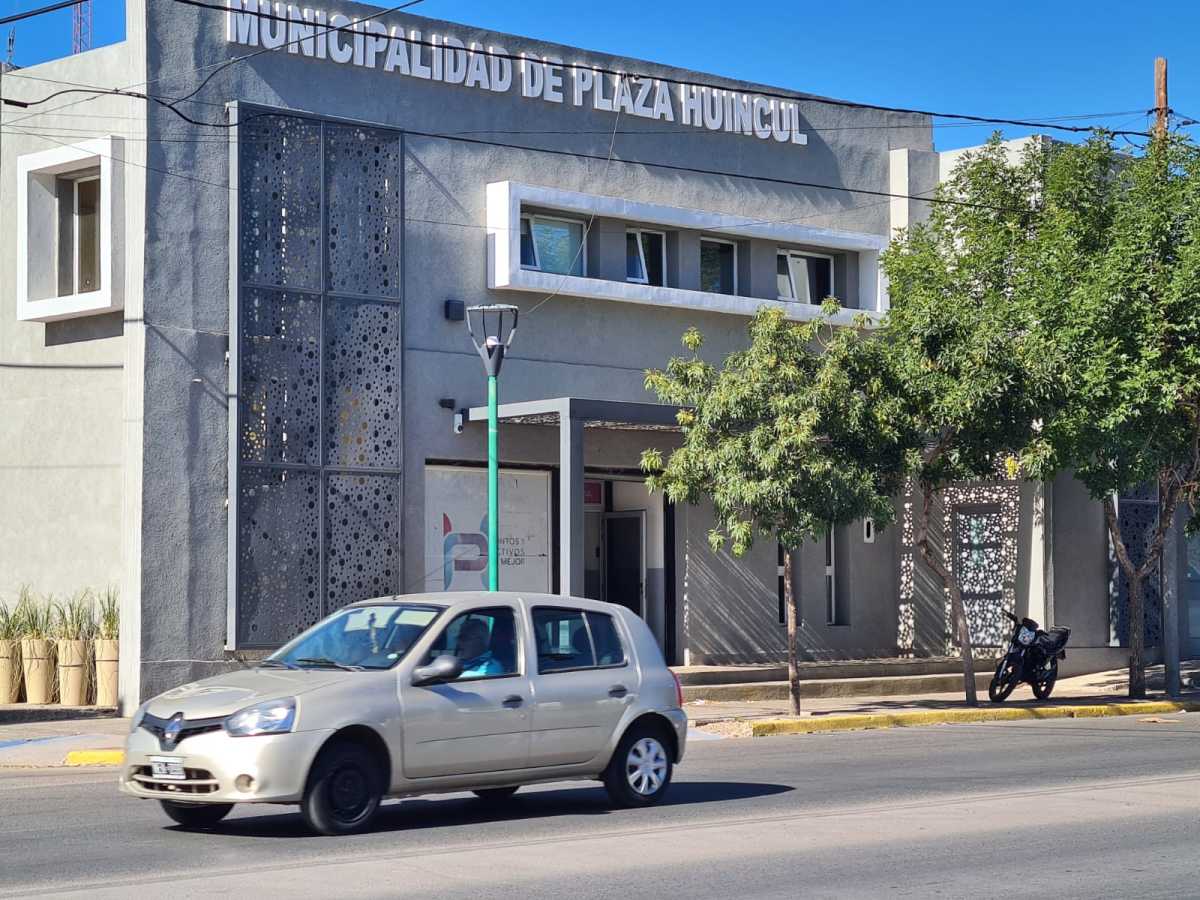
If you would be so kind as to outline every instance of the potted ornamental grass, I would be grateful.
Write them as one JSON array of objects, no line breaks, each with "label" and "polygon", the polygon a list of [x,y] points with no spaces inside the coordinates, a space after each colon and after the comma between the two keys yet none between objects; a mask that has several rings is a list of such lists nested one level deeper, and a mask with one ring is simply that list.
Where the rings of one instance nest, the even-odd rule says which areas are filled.
[{"label": "potted ornamental grass", "polygon": [[26,700],[29,704],[47,704],[52,701],[54,692],[54,643],[52,639],[53,619],[51,604],[52,597],[47,596],[43,602],[38,602],[27,587],[22,587],[14,614],[17,621],[16,629],[20,636],[20,653]]},{"label": "potted ornamental grass", "polygon": [[4,603],[0,602],[0,704],[10,704],[19,702],[21,684],[20,639],[16,611],[11,609]]},{"label": "potted ornamental grass", "polygon": [[94,602],[90,591],[86,589],[75,594],[64,603],[54,605],[54,635],[56,639],[59,703],[65,706],[81,706],[87,702],[90,684],[90,644],[95,632]]},{"label": "potted ornamental grass", "polygon": [[94,649],[96,684],[96,694],[95,705],[102,707],[116,707],[118,700],[119,645],[118,641],[119,621],[119,596],[115,587],[110,587],[99,595],[97,627]]}]

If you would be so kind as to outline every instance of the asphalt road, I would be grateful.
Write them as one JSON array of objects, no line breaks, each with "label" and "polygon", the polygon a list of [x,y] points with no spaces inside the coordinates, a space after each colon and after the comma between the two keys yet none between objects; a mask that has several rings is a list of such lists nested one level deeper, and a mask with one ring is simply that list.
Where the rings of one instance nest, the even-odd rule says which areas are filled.
[{"label": "asphalt road", "polygon": [[249,807],[209,832],[186,833],[173,827],[154,803],[117,796],[111,771],[0,774],[0,895],[117,897],[280,896],[490,898],[785,897],[1186,897],[1200,894],[1200,713],[1153,722],[1142,717],[900,729],[888,731],[694,742],[664,805],[649,810],[611,811],[600,788],[584,782],[525,789],[506,806],[490,809],[465,794],[405,801],[386,806],[376,833],[340,839],[310,837],[295,814],[283,807]]}]

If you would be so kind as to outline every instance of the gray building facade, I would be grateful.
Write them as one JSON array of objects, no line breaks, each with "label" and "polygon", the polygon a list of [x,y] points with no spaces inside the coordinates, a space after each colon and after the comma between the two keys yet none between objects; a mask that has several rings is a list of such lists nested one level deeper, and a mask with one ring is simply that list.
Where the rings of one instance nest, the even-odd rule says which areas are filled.
[{"label": "gray building facade", "polygon": [[[234,1],[232,10],[128,0],[126,42],[5,76],[4,95],[32,101],[51,92],[48,78],[153,95],[80,94],[4,115],[2,208],[17,210],[17,229],[4,229],[0,319],[5,511],[0,515],[0,593],[119,584],[122,598],[122,694],[126,705],[174,684],[237,666],[344,603],[380,594],[479,587],[485,561],[484,428],[468,411],[486,402],[484,372],[458,317],[459,305],[508,302],[521,308],[520,328],[500,381],[504,404],[563,399],[606,401],[614,418],[514,417],[502,424],[501,587],[577,592],[630,605],[647,619],[672,663],[723,664],[777,661],[785,654],[778,547],[763,543],[741,560],[708,548],[706,507],[672,508],[646,490],[637,467],[644,448],[674,446],[673,430],[620,419],[622,404],[650,404],[643,373],[680,351],[679,336],[695,325],[712,360],[744,344],[747,316],[764,303],[809,318],[825,293],[839,297],[845,318],[888,308],[877,257],[895,230],[918,218],[940,174],[929,117],[831,103],[817,97],[345,2],[320,9]],[[967,485],[943,518],[971,592],[976,640],[988,644],[999,604],[1075,627],[1073,642],[1091,669],[1120,663],[1119,593],[1098,508],[1069,477],[1052,484]],[[799,552],[804,653],[816,660],[947,653],[945,605],[906,545],[905,498],[897,498],[898,525],[883,530],[858,522]],[[583,464],[564,495],[562,449]],[[62,231],[68,193],[74,232]]]}]

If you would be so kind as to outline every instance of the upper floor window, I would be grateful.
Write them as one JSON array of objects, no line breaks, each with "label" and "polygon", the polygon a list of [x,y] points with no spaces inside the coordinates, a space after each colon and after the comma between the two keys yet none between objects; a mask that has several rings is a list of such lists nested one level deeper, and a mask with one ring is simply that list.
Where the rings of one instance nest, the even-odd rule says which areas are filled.
[{"label": "upper floor window", "polygon": [[829,255],[794,252],[780,252],[777,257],[777,289],[779,299],[819,305],[827,298],[834,295],[834,257]]},{"label": "upper floor window", "polygon": [[80,176],[58,176],[55,181],[57,200],[57,238],[56,245],[57,277],[57,295],[61,297],[100,290],[100,227],[99,218],[101,183],[98,171],[90,171]]},{"label": "upper floor window", "polygon": [[520,219],[521,237],[521,267],[556,274],[583,276],[586,271],[586,249],[583,244],[585,227],[583,221],[540,215],[526,215]]},{"label": "upper floor window", "polygon": [[704,237],[701,241],[700,254],[700,290],[711,293],[736,294],[737,290],[736,270],[737,266],[737,245],[732,241]]},{"label": "upper floor window", "polygon": [[641,229],[631,229],[626,232],[627,281],[658,286],[665,285],[666,253],[664,232]]}]

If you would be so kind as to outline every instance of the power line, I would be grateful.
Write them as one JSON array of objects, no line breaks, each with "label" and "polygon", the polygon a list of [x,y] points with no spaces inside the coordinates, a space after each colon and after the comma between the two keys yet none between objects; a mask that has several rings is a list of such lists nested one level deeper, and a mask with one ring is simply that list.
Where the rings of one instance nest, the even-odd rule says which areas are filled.
[{"label": "power line", "polygon": [[44,14],[75,6],[86,0],[63,0],[54,4],[0,18],[0,26],[23,20]]},{"label": "power line", "polygon": [[[848,108],[956,119],[981,124],[1003,124],[1036,129],[1043,128],[1078,133],[1086,133],[1097,129],[1089,126],[1074,126],[1048,122],[957,113],[946,113],[914,108],[896,107],[815,96],[755,87],[751,92],[760,96],[791,101],[831,105]],[[672,84],[703,87],[719,90],[731,90],[728,86],[702,81],[685,81],[675,78],[632,71],[627,72],[589,65],[593,72],[627,78],[655,80]],[[488,57],[520,62],[542,62],[519,54],[497,52],[486,48],[468,49],[460,51],[478,53]],[[180,4],[222,13],[230,13],[230,7],[194,0],[172,0]],[[290,21],[287,17],[255,9],[234,10],[245,15],[286,23]],[[306,36],[275,48],[265,48],[237,59],[248,59],[265,52],[272,52],[310,38]],[[443,46],[427,40],[412,40],[406,37],[406,43],[442,50]],[[344,26],[326,28],[324,32],[337,31],[353,32],[352,27],[356,22]],[[176,102],[188,100],[218,73],[214,73],[186,97]],[[404,8],[403,6],[382,11],[367,19],[378,18]],[[1129,133],[1134,136],[1148,136],[1145,132]]]}]

